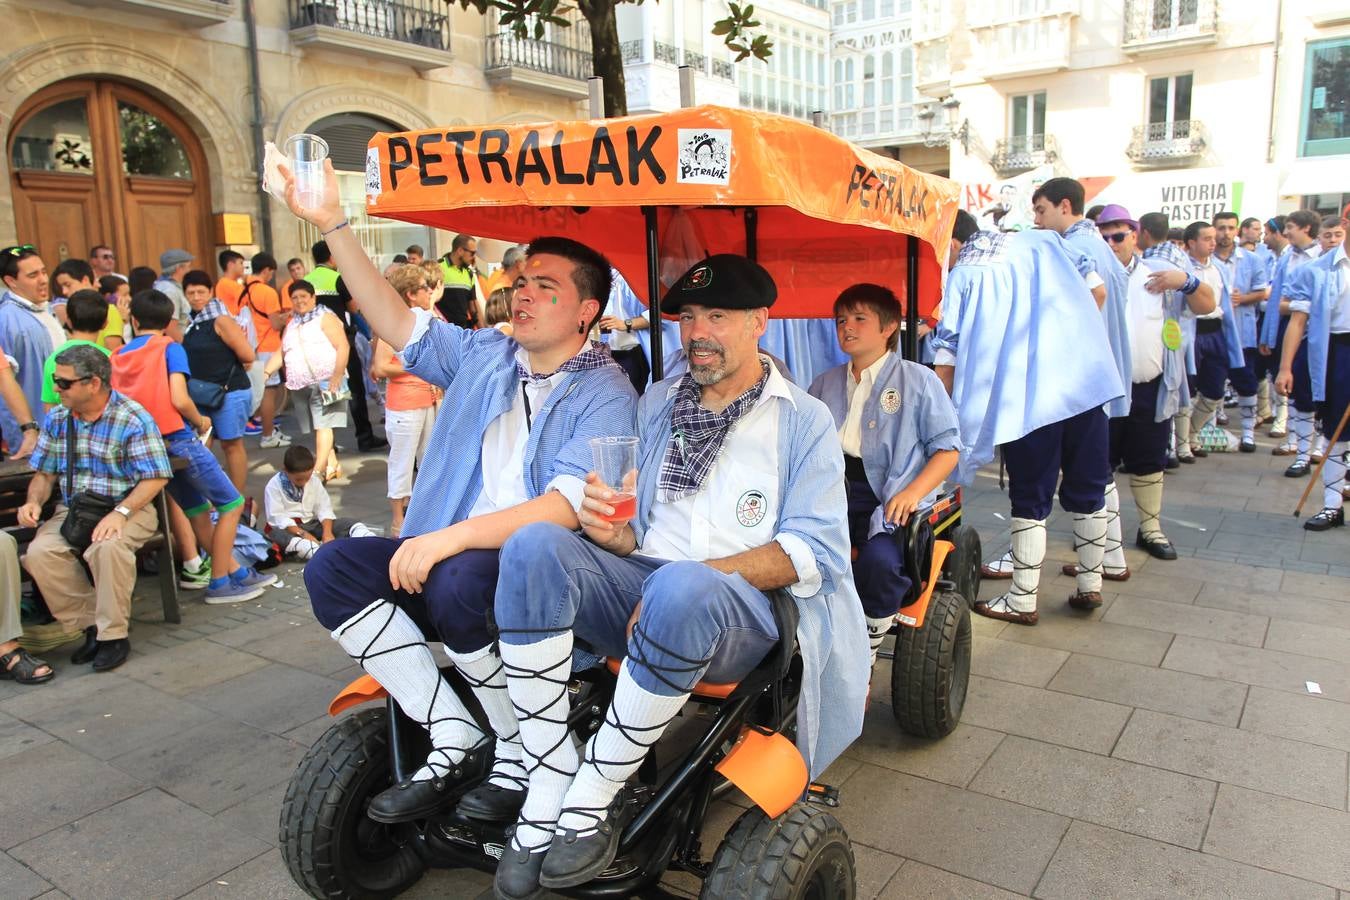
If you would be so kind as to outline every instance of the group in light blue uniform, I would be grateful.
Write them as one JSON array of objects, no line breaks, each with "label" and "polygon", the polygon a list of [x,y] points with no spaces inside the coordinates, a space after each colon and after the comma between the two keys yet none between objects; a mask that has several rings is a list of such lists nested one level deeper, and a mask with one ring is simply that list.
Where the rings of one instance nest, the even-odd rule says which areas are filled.
[{"label": "group in light blue uniform", "polygon": [[[1260,345],[1270,349],[1267,366],[1278,373],[1282,363],[1284,338],[1289,322],[1289,311],[1280,312],[1281,301],[1287,300],[1287,289],[1296,273],[1320,257],[1321,246],[1314,240],[1301,250],[1291,241],[1278,258],[1272,279],[1266,314],[1262,323],[1259,338]],[[1285,447],[1298,453],[1288,472],[1302,475],[1308,473],[1316,405],[1313,399],[1306,356],[1301,343],[1300,351],[1291,362],[1294,388],[1287,398],[1294,411],[1289,415],[1290,425]]]},{"label": "group in light blue uniform", "polygon": [[[1106,286],[1106,299],[1101,308],[1101,313],[1121,384],[1130,384],[1131,374],[1130,349],[1126,315],[1127,273],[1101,236],[1095,221],[1085,218],[1078,221],[1064,232],[1064,240],[1074,250],[1090,261],[1090,267],[1079,266],[1082,273],[1095,272]],[[1107,404],[1106,411],[1110,419],[1129,415],[1130,397],[1127,393]]]},{"label": "group in light blue uniform", "polygon": [[[51,334],[21,298],[6,289],[0,297],[0,335],[4,335],[2,351],[13,360],[16,377],[32,412],[40,422],[44,408],[42,400],[44,362],[53,350]],[[21,424],[10,411],[7,404],[0,403],[0,432],[9,448],[18,448],[22,442]]]}]

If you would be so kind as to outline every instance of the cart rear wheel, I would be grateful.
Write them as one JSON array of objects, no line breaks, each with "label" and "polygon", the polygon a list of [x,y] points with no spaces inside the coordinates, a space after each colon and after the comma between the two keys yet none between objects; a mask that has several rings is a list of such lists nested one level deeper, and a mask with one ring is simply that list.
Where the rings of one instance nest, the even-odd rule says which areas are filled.
[{"label": "cart rear wheel", "polygon": [[392,784],[386,710],[370,708],[336,722],[304,756],[291,779],[284,798],[280,822],[281,854],[294,881],[312,897],[348,900],[379,900],[396,896],[420,879],[425,866],[410,843],[412,825],[389,826],[374,822],[365,815],[371,798]]},{"label": "cart rear wheel", "polygon": [[708,879],[704,883],[700,896],[708,900],[732,898],[753,898],[757,900],[853,900],[856,896],[856,872],[851,844],[843,827],[832,814],[811,804],[799,802],[778,818],[771,819],[759,808],[753,807],[739,817],[717,850]]},{"label": "cart rear wheel", "polygon": [[962,596],[969,608],[973,608],[978,599],[981,582],[981,541],[978,533],[974,528],[967,525],[961,525],[954,529],[950,537],[955,549],[948,558],[945,568],[956,592]]},{"label": "cart rear wheel", "polygon": [[892,708],[897,722],[903,731],[914,736],[935,739],[948,735],[959,722],[969,682],[972,639],[970,613],[965,600],[954,591],[938,591],[932,596],[923,626],[917,629],[901,625],[897,632],[892,669]]}]

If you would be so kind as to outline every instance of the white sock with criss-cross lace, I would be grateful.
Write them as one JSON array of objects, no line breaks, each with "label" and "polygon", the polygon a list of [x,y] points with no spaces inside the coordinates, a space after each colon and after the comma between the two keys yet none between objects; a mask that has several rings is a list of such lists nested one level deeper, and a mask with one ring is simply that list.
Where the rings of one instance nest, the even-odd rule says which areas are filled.
[{"label": "white sock with criss-cross lace", "polygon": [[469,684],[482,707],[495,734],[495,757],[488,783],[510,790],[526,790],[527,776],[523,763],[523,754],[518,721],[507,690],[506,676],[502,662],[491,645],[466,654],[446,649],[447,654],[456,668]]},{"label": "white sock with criss-cross lace", "polygon": [[1115,575],[1123,574],[1127,568],[1127,562],[1123,550],[1123,541],[1120,520],[1120,497],[1117,485],[1114,479],[1107,484],[1105,496],[1107,523],[1105,549],[1103,557],[1103,571]]},{"label": "white sock with criss-cross lace", "polygon": [[1082,593],[1099,593],[1101,589],[1103,556],[1106,547],[1109,515],[1105,506],[1093,513],[1073,515],[1074,548],[1077,554],[1077,592]]},{"label": "white sock with criss-cross lace", "polygon": [[1037,607],[1037,598],[1041,569],[1046,549],[1046,529],[1044,520],[1032,520],[1014,517],[1011,521],[1012,530],[1011,534],[1012,584],[1010,591],[991,600],[987,605],[991,610],[1003,612],[1010,611],[1024,613],[1034,612]]}]

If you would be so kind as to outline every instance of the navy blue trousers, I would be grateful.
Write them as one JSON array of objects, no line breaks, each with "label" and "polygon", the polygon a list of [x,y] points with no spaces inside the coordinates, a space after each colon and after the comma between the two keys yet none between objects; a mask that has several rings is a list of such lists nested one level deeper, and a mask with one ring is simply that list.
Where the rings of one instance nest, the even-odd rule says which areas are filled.
[{"label": "navy blue trousers", "polygon": [[[1223,399],[1225,384],[1229,376],[1229,367],[1227,341],[1223,331],[1220,329],[1206,333],[1196,332],[1194,353],[1196,373],[1191,379],[1190,388],[1199,395],[1212,400],[1219,401]],[[1204,322],[1221,320],[1200,320]]]},{"label": "navy blue trousers", "polygon": [[[1252,362],[1253,370],[1258,382],[1267,378],[1273,382],[1279,371],[1279,358],[1280,348],[1278,343],[1269,356],[1261,355],[1259,351],[1251,348],[1244,348],[1244,355]],[[1281,320],[1277,341],[1282,342],[1287,318]],[[1257,335],[1261,334],[1265,313],[1258,313]]]},{"label": "navy blue trousers", "polygon": [[905,531],[899,528],[893,533],[882,532],[868,539],[867,535],[870,518],[880,502],[865,479],[849,478],[846,483],[851,544],[858,551],[851,567],[865,617],[882,618],[895,614],[910,590],[913,582],[905,570],[903,549],[900,542],[905,538]]},{"label": "navy blue trousers", "polygon": [[[1322,433],[1329,441],[1350,403],[1350,334],[1333,335],[1328,347],[1328,356],[1324,400],[1318,404]],[[1350,439],[1350,425],[1340,436],[1341,442]]]},{"label": "navy blue trousers", "polygon": [[1299,346],[1292,365],[1293,382],[1291,401],[1297,412],[1310,413],[1316,412],[1318,407],[1313,398],[1312,386],[1307,357],[1307,343],[1305,339]]},{"label": "navy blue trousers", "polygon": [[1158,396],[1162,383],[1161,375],[1151,381],[1133,384],[1130,412],[1127,416],[1109,419],[1109,463],[1112,470],[1122,466],[1127,473],[1133,475],[1147,475],[1163,471],[1170,441],[1171,419],[1166,419],[1161,423],[1154,421]]},{"label": "navy blue trousers", "polygon": [[1066,511],[1083,514],[1093,513],[1103,508],[1105,487],[1110,477],[1108,419],[1102,408],[1094,408],[1067,419],[1042,427],[1002,447],[1008,475],[1012,515],[1017,518],[1045,521],[1051,512],[1057,481],[1060,504]]},{"label": "navy blue trousers", "polygon": [[379,599],[394,603],[409,615],[430,641],[442,641],[450,651],[465,653],[483,648],[494,641],[488,626],[488,611],[492,606],[499,569],[497,550],[467,550],[434,566],[421,593],[393,589],[387,568],[401,540],[381,537],[340,538],[322,546],[304,568],[304,579],[316,619],[330,632]]},{"label": "navy blue trousers", "polygon": [[1229,369],[1228,379],[1239,396],[1253,396],[1257,394],[1258,388],[1258,380],[1255,368],[1255,358],[1260,356],[1255,348],[1243,348],[1244,365]]}]

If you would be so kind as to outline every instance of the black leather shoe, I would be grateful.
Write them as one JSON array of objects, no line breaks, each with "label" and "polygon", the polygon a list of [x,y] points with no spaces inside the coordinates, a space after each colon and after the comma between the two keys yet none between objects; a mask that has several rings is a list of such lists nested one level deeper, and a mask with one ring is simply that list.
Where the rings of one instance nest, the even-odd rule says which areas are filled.
[{"label": "black leather shoe", "polygon": [[383,450],[389,447],[387,440],[377,438],[370,441],[362,443],[358,443],[358,450],[361,452],[373,452]]},{"label": "black leather shoe", "polygon": [[1284,474],[1286,477],[1295,478],[1304,477],[1308,475],[1310,471],[1310,463],[1305,460],[1297,460],[1285,470]]},{"label": "black leather shoe", "polygon": [[1239,445],[1239,451],[1243,453],[1254,453],[1256,450],[1256,445],[1253,440],[1243,439]]},{"label": "black leather shoe", "polygon": [[1195,455],[1189,454],[1179,455],[1178,458],[1179,463],[1186,464],[1193,464],[1197,461]]},{"label": "black leather shoe", "polygon": [[71,663],[77,665],[89,664],[94,658],[98,650],[97,630],[95,626],[89,626],[84,630],[85,638],[83,643],[72,655],[70,659]]},{"label": "black leather shoe", "polygon": [[1191,451],[1191,455],[1195,458],[1207,458],[1210,452],[1199,447],[1192,446]]},{"label": "black leather shoe", "polygon": [[579,837],[576,831],[569,829],[555,835],[544,860],[539,879],[542,886],[548,888],[569,888],[591,881],[611,865],[615,857],[625,818],[627,790],[621,790],[610,804],[596,831],[584,837]]},{"label": "black leather shoe", "polygon": [[1323,531],[1344,526],[1344,509],[1340,508],[1334,510],[1325,508],[1318,513],[1311,517],[1303,523],[1303,529],[1311,531]]},{"label": "black leather shoe", "polygon": [[385,790],[372,799],[367,814],[374,821],[391,824],[423,818],[439,811],[450,803],[454,784],[449,779],[438,777],[419,781],[405,780]]},{"label": "black leather shoe", "polygon": [[513,822],[517,819],[526,799],[526,791],[510,789],[485,782],[462,796],[456,808],[456,813],[461,816],[487,822]]},{"label": "black leather shoe", "polygon": [[1179,468],[1180,464],[1180,460],[1175,455],[1169,454],[1166,459],[1165,468],[1169,470],[1174,470]]},{"label": "black leather shoe", "polygon": [[98,642],[98,648],[93,659],[92,667],[95,672],[104,672],[114,670],[125,662],[129,655],[129,639],[124,638]]},{"label": "black leather shoe", "polygon": [[1163,536],[1155,538],[1146,538],[1141,531],[1137,531],[1136,538],[1136,546],[1147,551],[1153,557],[1164,560],[1176,560],[1179,556],[1170,541]]},{"label": "black leather shoe", "polygon": [[540,872],[547,854],[543,849],[537,852],[513,848],[512,843],[516,826],[511,826],[506,833],[506,846],[499,860],[494,879],[494,896],[500,900],[535,900],[547,892],[540,886]]}]

